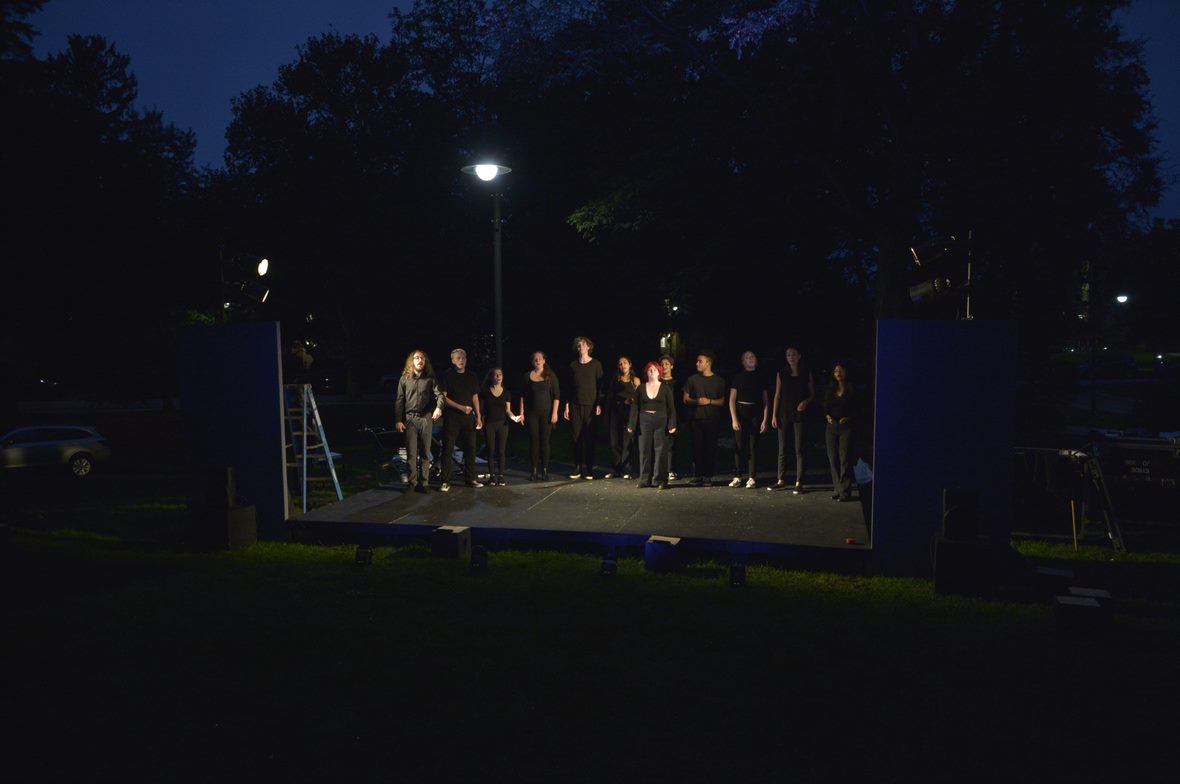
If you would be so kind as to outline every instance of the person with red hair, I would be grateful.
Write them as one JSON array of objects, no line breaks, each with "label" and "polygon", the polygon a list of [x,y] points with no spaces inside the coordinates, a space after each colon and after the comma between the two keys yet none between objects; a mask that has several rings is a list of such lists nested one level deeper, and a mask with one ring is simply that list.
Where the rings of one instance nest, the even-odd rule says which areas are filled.
[{"label": "person with red hair", "polygon": [[677,430],[676,406],[671,387],[661,381],[662,371],[660,365],[650,361],[644,368],[645,383],[639,387],[635,404],[631,410],[628,432],[639,431],[639,449],[640,471],[638,487],[643,488],[652,487],[654,482],[662,489],[668,488],[669,449],[670,437]]}]

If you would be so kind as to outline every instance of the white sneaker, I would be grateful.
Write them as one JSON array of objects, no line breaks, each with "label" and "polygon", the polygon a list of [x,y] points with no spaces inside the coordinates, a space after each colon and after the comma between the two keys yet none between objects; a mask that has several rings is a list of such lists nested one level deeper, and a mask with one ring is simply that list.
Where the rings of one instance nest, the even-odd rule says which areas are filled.
[{"label": "white sneaker", "polygon": [[582,474],[580,473],[575,473],[570,475],[569,474],[569,479],[574,480],[582,478]]},{"label": "white sneaker", "polygon": [[632,475],[629,474],[629,473],[625,473],[621,476],[624,480],[628,480],[632,479]]},{"label": "white sneaker", "polygon": [[613,472],[608,472],[604,475],[603,479],[611,479],[615,476]]},{"label": "white sneaker", "polygon": [[746,481],[745,486],[747,488],[756,488],[756,480],[752,477]]},{"label": "white sneaker", "polygon": [[449,492],[451,488],[449,483],[443,482],[440,487],[440,492]]},{"label": "white sneaker", "polygon": [[673,471],[669,471],[668,476],[668,480],[671,481],[677,480],[679,478],[677,474]]},{"label": "white sneaker", "polygon": [[732,488],[740,487],[742,484],[742,480],[738,477],[734,477],[728,486]]}]

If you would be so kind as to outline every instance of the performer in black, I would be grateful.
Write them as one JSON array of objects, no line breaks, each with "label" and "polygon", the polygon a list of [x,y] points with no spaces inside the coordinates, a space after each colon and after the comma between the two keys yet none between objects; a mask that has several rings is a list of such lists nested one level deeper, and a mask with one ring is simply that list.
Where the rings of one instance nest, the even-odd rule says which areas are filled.
[{"label": "performer in black", "polygon": [[[444,404],[443,394],[434,374],[431,364],[426,354],[420,350],[414,350],[407,357],[398,385],[395,407],[396,429],[402,433],[406,433],[406,453],[409,473],[406,490],[413,488],[422,493],[427,492],[430,470],[432,423],[441,417]],[[419,459],[423,465],[419,469]]]},{"label": "performer in black", "polygon": [[710,350],[703,350],[698,355],[696,361],[697,372],[685,382],[682,398],[691,419],[691,432],[695,475],[691,483],[696,486],[711,485],[714,471],[716,450],[720,427],[720,413],[726,402],[726,385],[723,379],[712,371],[714,355]]},{"label": "performer in black", "polygon": [[826,427],[826,447],[833,484],[833,500],[850,501],[852,476],[851,444],[854,422],[855,397],[852,386],[848,383],[846,368],[838,362],[833,368],[831,381],[825,393],[824,404]]},{"label": "performer in black", "polygon": [[771,425],[778,433],[777,481],[771,489],[781,490],[786,488],[787,454],[787,442],[789,437],[794,437],[795,469],[794,494],[804,493],[806,440],[806,411],[815,396],[814,376],[804,362],[800,351],[793,345],[786,349],[786,365],[776,376]]},{"label": "performer in black", "polygon": [[548,365],[546,356],[542,351],[533,352],[531,360],[532,368],[524,377],[520,389],[521,395],[519,409],[529,432],[531,469],[530,480],[549,480],[550,440],[553,427],[557,424],[560,395],[560,386],[557,378]]},{"label": "performer in black", "polygon": [[639,377],[633,373],[631,361],[627,356],[620,356],[617,365],[617,373],[609,382],[606,396],[608,407],[607,423],[609,428],[612,457],[612,470],[604,477],[608,479],[617,476],[627,479],[631,479],[631,451],[633,435],[629,425],[636,398],[636,390],[641,383]]},{"label": "performer in black", "polygon": [[480,405],[483,418],[488,460],[488,485],[493,486],[506,486],[504,476],[506,456],[506,447],[509,429],[508,421],[520,422],[521,418],[512,412],[512,395],[503,385],[504,375],[501,368],[492,368],[486,375],[483,387],[480,392]]},{"label": "performer in black", "polygon": [[757,446],[760,435],[766,431],[769,413],[769,396],[765,380],[757,370],[757,358],[753,351],[745,351],[741,357],[742,368],[732,378],[729,393],[728,404],[734,435],[734,477],[729,486],[738,487],[743,486],[742,475],[745,470],[748,478],[744,483],[746,488],[756,488],[757,462]]},{"label": "performer in black", "polygon": [[677,427],[676,406],[670,385],[661,381],[661,367],[650,361],[644,368],[645,382],[638,388],[636,403],[631,409],[627,431],[634,433],[638,427],[639,439],[640,475],[637,487],[650,488],[655,480],[661,489],[668,489],[669,444],[671,435],[675,434]]},{"label": "performer in black", "polygon": [[452,368],[443,375],[441,384],[446,405],[444,417],[444,442],[441,474],[442,482],[440,490],[447,493],[450,489],[449,482],[452,470],[454,445],[461,437],[465,462],[463,466],[467,487],[478,488],[483,486],[477,479],[475,467],[476,433],[483,425],[479,397],[479,383],[474,374],[466,371],[466,351],[456,348],[451,353]]},{"label": "performer in black", "polygon": [[[660,357],[659,364],[661,368],[661,381],[669,386],[673,393],[673,398],[676,404],[678,412],[678,420],[683,421],[687,420],[681,407],[681,400],[680,387],[674,376],[675,359],[670,355],[666,354]],[[671,434],[669,438],[668,455],[668,478],[671,482],[677,479],[677,474],[675,470],[675,449],[677,438],[675,434]]]},{"label": "performer in black", "polygon": [[572,432],[574,469],[569,479],[593,479],[594,459],[594,435],[596,418],[601,416],[603,397],[602,388],[603,368],[599,361],[591,357],[593,344],[588,337],[578,336],[573,340],[573,347],[579,358],[569,363],[571,390],[566,399],[564,418],[571,422]]}]

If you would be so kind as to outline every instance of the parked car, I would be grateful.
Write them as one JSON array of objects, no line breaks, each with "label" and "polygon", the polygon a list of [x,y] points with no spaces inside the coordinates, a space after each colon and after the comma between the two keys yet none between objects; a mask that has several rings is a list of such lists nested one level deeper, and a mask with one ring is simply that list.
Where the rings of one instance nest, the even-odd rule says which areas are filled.
[{"label": "parked car", "polygon": [[75,477],[85,477],[91,474],[96,463],[108,460],[111,456],[111,451],[104,437],[93,427],[72,425],[48,425],[23,427],[13,430],[0,437],[0,465],[5,469],[61,465],[67,466]]}]

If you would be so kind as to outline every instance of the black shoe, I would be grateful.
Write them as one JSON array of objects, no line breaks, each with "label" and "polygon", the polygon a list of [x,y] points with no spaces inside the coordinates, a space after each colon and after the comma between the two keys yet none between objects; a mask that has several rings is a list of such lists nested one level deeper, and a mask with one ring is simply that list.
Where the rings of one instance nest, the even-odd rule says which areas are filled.
[{"label": "black shoe", "polygon": [[835,493],[831,495],[831,499],[837,501],[839,501],[840,497],[841,497],[839,493]]},{"label": "black shoe", "polygon": [[541,474],[541,481],[547,481],[550,479],[550,475],[548,469],[544,469]]},{"label": "black shoe", "polygon": [[637,488],[652,488],[651,482],[641,481],[636,484]]},{"label": "black shoe", "polygon": [[850,495],[842,495],[837,498],[841,502],[850,502],[854,500]]},{"label": "black shoe", "polygon": [[667,481],[661,481],[658,485],[658,489],[662,490],[666,490],[669,489],[669,485]]},{"label": "black shoe", "polygon": [[415,487],[415,491],[422,494],[428,494],[429,490],[428,486],[424,484],[419,484]]}]

